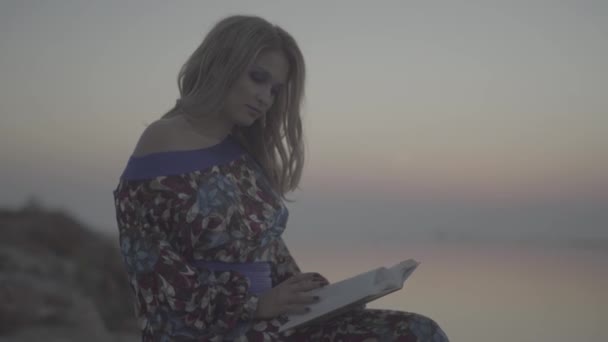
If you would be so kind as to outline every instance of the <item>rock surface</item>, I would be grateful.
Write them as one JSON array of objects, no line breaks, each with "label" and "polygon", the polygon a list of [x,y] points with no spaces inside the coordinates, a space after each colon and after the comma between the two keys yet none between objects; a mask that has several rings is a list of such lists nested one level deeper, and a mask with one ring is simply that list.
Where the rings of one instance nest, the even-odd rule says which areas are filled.
[{"label": "rock surface", "polygon": [[19,210],[0,210],[0,231],[2,235],[0,242],[0,342],[59,341],[135,341],[140,339],[134,317],[131,293],[117,246],[117,241],[89,230],[65,213],[34,208]]}]

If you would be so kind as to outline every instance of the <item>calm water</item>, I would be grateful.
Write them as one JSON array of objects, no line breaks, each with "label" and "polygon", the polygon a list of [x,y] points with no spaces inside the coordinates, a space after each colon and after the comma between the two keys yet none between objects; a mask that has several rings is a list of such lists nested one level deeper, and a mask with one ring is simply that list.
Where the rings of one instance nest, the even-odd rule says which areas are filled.
[{"label": "calm water", "polygon": [[385,264],[389,265],[412,256],[423,263],[406,283],[404,289],[368,305],[371,308],[383,308],[417,312],[433,318],[440,323],[452,341],[510,341],[608,341],[608,250],[587,250],[562,247],[542,247],[526,245],[510,245],[490,243],[426,243],[408,246],[374,248],[364,247],[345,248],[332,252],[301,253],[300,262],[304,271],[319,271],[334,282],[365,269]]}]

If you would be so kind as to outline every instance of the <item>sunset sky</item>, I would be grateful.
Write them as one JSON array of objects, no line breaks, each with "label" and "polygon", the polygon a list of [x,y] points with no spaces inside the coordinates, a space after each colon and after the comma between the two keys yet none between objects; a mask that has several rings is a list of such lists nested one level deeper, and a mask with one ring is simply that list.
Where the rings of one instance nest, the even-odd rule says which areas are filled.
[{"label": "sunset sky", "polygon": [[308,72],[305,104],[303,109],[307,154],[301,190],[292,195],[286,241],[303,270],[319,272],[334,281],[373,267],[413,257],[423,262],[404,289],[369,306],[419,312],[438,320],[453,341],[598,341],[607,340],[608,229],[608,0],[484,1],[276,1],[56,0],[52,1],[8,0],[0,3],[0,207],[19,208],[32,196],[46,206],[68,211],[86,225],[116,238],[117,232],[112,192],[142,130],[173,106],[178,96],[176,77],[181,66],[219,19],[232,14],[259,15],[291,32],[304,54]]},{"label": "sunset sky", "polygon": [[128,1],[7,1],[0,3],[0,157],[2,161],[0,205],[17,208],[32,194],[50,207],[67,208],[86,223],[113,234],[115,230],[112,191],[142,129],[172,106],[177,97],[176,75],[180,67],[215,22],[229,14],[257,14],[289,31],[299,43],[307,61],[308,79],[304,113],[307,160],[301,191],[292,196],[299,201],[291,205],[291,226],[309,228],[298,239],[319,229],[339,236],[349,230],[366,239],[373,223],[375,236],[399,237],[402,232],[436,230],[506,234],[510,232],[576,236],[607,237],[608,179],[608,20],[608,3],[601,1],[254,1]]}]

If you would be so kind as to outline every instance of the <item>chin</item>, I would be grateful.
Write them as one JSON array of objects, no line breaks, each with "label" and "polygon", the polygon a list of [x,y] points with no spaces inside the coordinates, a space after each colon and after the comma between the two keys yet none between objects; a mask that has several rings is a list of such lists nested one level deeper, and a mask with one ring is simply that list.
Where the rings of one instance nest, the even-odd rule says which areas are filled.
[{"label": "chin", "polygon": [[250,115],[247,112],[245,115],[241,117],[238,123],[238,125],[243,126],[247,126],[245,127],[251,126],[260,120],[258,119],[260,118],[255,118]]},{"label": "chin", "polygon": [[235,120],[235,125],[242,127],[248,127],[253,125],[256,121],[255,119],[248,117],[237,120]]}]

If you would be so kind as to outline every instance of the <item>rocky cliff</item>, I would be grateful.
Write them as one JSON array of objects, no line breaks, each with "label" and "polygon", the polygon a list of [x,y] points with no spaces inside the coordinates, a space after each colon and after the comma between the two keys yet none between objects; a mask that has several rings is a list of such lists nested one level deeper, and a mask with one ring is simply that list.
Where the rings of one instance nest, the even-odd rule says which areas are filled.
[{"label": "rocky cliff", "polygon": [[117,241],[90,230],[65,213],[37,208],[27,208],[20,210],[0,210],[0,342],[9,341],[21,342],[30,341],[134,341],[138,340],[131,295],[117,245]]}]

